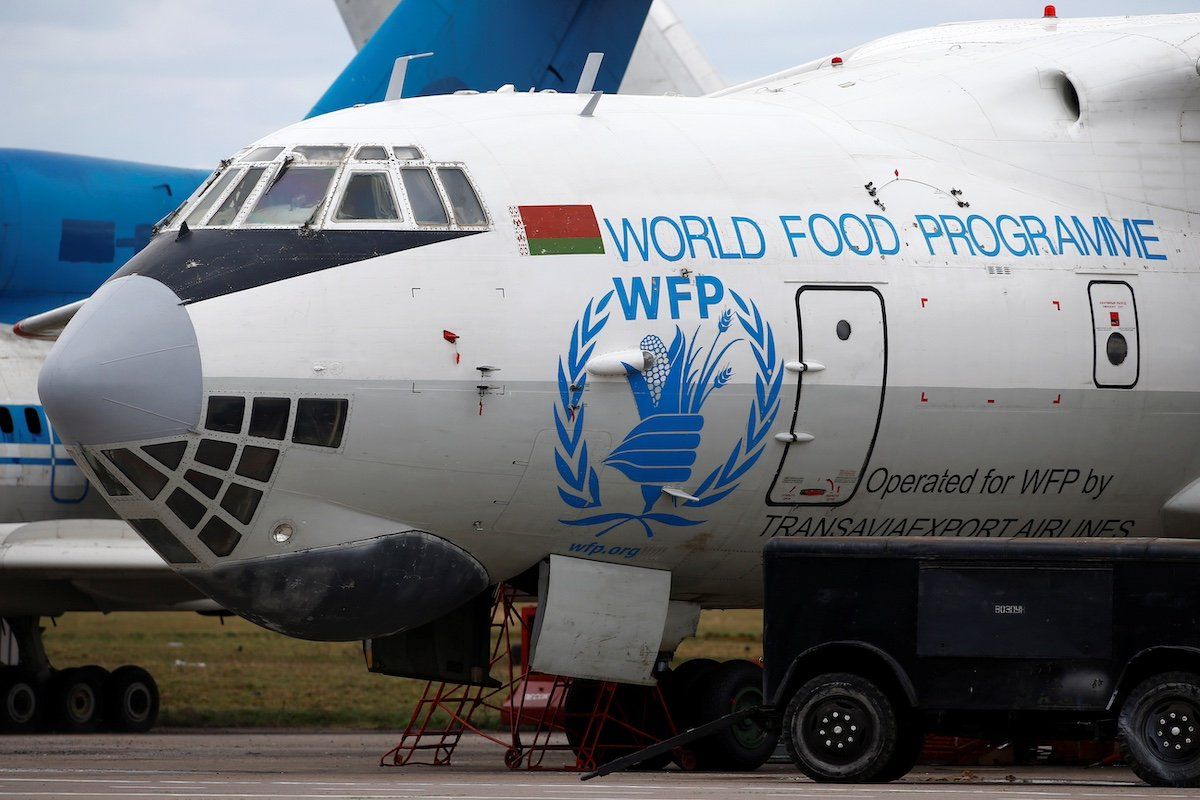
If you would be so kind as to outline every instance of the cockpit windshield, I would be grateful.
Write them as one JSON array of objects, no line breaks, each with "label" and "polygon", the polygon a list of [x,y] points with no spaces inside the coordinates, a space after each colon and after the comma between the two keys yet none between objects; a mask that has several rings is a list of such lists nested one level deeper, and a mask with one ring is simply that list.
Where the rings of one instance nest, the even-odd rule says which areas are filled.
[{"label": "cockpit windshield", "polygon": [[204,195],[203,199],[195,205],[185,220],[190,227],[194,227],[203,223],[204,219],[217,200],[221,198],[228,187],[240,174],[240,170],[228,170],[217,179],[217,180]]},{"label": "cockpit windshield", "polygon": [[343,146],[308,145],[294,147],[291,154],[297,159],[310,162],[325,161],[341,161],[346,155],[348,148]]},{"label": "cockpit windshield", "polygon": [[244,222],[248,225],[298,226],[308,223],[323,200],[337,170],[333,167],[291,167],[281,174],[268,189]]},{"label": "cockpit windshield", "polygon": [[189,228],[236,227],[326,229],[403,228],[488,228],[489,218],[463,163],[432,162],[418,146],[383,143],[250,147],[208,182],[172,218],[160,224],[177,228],[183,219]]},{"label": "cockpit windshield", "polygon": [[238,159],[243,162],[249,162],[272,161],[283,151],[284,147],[274,146],[253,148]]},{"label": "cockpit windshield", "polygon": [[335,218],[340,221],[365,220],[399,220],[400,216],[392,192],[388,175],[384,172],[357,172],[348,177]]},{"label": "cockpit windshield", "polygon": [[265,170],[263,167],[253,167],[245,171],[240,180],[213,216],[209,219],[207,224],[213,226],[219,226],[231,224],[254,189]]}]

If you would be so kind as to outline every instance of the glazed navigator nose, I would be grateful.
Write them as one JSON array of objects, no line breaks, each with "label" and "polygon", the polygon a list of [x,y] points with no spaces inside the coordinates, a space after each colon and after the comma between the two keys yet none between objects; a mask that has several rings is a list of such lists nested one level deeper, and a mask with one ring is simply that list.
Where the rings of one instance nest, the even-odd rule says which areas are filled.
[{"label": "glazed navigator nose", "polygon": [[196,337],[189,315],[173,292],[157,280],[133,274],[104,284],[76,315],[59,338],[42,368],[38,384],[39,396],[60,438],[67,444],[95,445],[151,439],[182,434],[198,426],[202,402],[202,372]]}]

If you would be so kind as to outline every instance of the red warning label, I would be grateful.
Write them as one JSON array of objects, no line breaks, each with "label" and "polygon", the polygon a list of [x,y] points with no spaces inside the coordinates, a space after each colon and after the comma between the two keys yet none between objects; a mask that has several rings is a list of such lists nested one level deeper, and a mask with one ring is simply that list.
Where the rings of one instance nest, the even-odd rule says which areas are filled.
[{"label": "red warning label", "polygon": [[1120,323],[1119,312],[1113,311],[1110,314],[1110,325],[1113,327],[1119,327]]}]

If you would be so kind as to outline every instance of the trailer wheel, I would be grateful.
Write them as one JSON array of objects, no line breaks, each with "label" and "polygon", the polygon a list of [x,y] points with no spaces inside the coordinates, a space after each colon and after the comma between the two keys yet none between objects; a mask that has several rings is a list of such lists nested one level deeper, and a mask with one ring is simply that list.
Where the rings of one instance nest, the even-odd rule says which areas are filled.
[{"label": "trailer wheel", "polygon": [[923,750],[925,735],[923,722],[916,712],[910,710],[900,714],[898,722],[898,738],[893,757],[876,779],[882,782],[888,782],[900,779],[909,773],[917,764]]},{"label": "trailer wheel", "polygon": [[827,673],[809,680],[794,695],[785,712],[784,728],[788,752],[796,766],[806,775],[819,782],[875,782],[887,780],[887,772],[894,771],[896,754],[900,736],[898,715],[894,703],[884,691],[868,678],[850,673]]},{"label": "trailer wheel", "polygon": [[1118,722],[1120,745],[1128,765],[1139,778],[1152,786],[1193,787],[1200,785],[1200,675],[1187,672],[1167,672],[1147,678],[1135,687],[1122,705]]}]

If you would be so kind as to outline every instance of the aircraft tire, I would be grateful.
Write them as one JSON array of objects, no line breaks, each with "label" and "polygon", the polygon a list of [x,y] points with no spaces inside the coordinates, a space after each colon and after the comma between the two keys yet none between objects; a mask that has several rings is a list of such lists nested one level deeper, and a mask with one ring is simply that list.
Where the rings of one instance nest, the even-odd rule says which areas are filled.
[{"label": "aircraft tire", "polygon": [[860,783],[885,781],[889,767],[894,767],[900,732],[900,723],[895,703],[886,692],[866,677],[851,673],[827,673],[811,678],[795,693],[784,714],[784,732],[788,753],[800,771],[817,782]]},{"label": "aircraft tire", "polygon": [[1137,776],[1151,786],[1188,787],[1200,786],[1200,675],[1188,672],[1167,672],[1152,676],[1137,685],[1122,704],[1118,720],[1118,739],[1125,761]]},{"label": "aircraft tire", "polygon": [[676,727],[681,731],[688,726],[693,708],[690,698],[696,682],[709,672],[719,666],[720,662],[706,658],[688,659],[661,677],[659,681]]},{"label": "aircraft tire", "polygon": [[[614,719],[603,721],[591,757],[597,767],[671,735],[652,687],[620,683],[607,714]],[[574,680],[569,688],[563,705],[565,734],[572,749],[579,756],[589,731],[591,718],[601,686],[599,682],[587,680]],[[647,771],[660,769],[670,762],[670,754],[665,754],[639,764],[634,770]],[[616,720],[622,720],[630,726],[646,733],[650,738],[639,736]]]},{"label": "aircraft tire", "polygon": [[[706,672],[696,682],[692,695],[695,711],[689,726],[709,722],[732,712],[763,704],[762,682],[763,676],[762,668],[756,663],[745,660],[733,660],[725,662]],[[754,720],[744,720],[738,724],[717,732],[692,744],[699,770],[752,771],[763,765],[775,750],[778,734],[763,727]]]},{"label": "aircraft tire", "polygon": [[156,682],[149,672],[139,666],[127,665],[114,670],[107,678],[103,686],[104,719],[106,726],[115,731],[142,733],[151,730],[156,722],[160,706],[160,695]]},{"label": "aircraft tire", "polygon": [[[677,732],[683,732],[696,724],[694,693],[697,682],[701,680],[712,670],[719,666],[720,662],[706,658],[688,659],[660,678],[660,683],[674,727]],[[677,766],[686,771],[693,771],[700,768],[698,757],[690,745],[676,749],[672,757]]]},{"label": "aircraft tire", "polygon": [[36,678],[18,667],[0,668],[0,731],[14,733],[25,733],[36,730],[41,720],[43,708],[43,694]]},{"label": "aircraft tire", "polygon": [[63,670],[53,674],[47,686],[48,710],[52,726],[59,730],[72,733],[88,733],[98,729],[102,719],[102,691],[107,672],[99,668],[83,667]]}]

